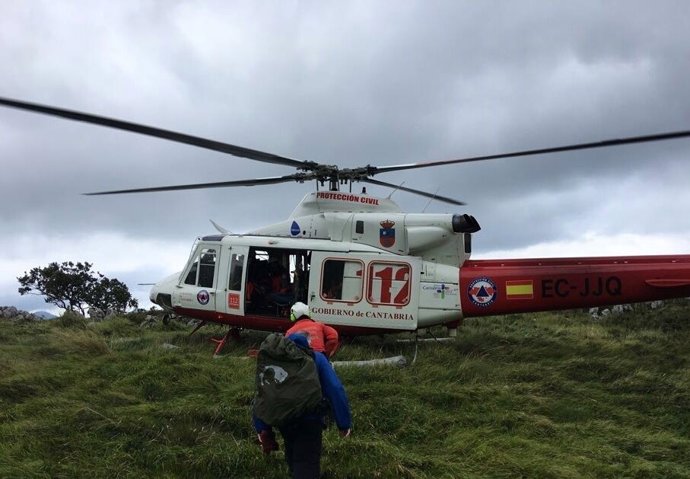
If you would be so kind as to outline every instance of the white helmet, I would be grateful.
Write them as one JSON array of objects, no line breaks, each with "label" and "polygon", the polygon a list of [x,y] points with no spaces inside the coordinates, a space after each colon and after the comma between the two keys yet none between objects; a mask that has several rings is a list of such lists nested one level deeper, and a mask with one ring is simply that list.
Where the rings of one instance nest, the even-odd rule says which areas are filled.
[{"label": "white helmet", "polygon": [[309,317],[309,309],[307,305],[301,302],[297,302],[291,307],[290,314],[290,320],[295,321],[299,319],[304,316]]}]

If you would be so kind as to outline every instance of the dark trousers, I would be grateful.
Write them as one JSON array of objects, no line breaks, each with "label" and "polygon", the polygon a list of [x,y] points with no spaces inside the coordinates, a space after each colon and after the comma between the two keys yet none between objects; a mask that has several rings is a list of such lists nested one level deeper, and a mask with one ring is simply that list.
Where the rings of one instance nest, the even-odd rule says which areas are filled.
[{"label": "dark trousers", "polygon": [[285,456],[292,479],[319,479],[320,475],[320,460],[322,448],[322,425],[320,419],[303,419],[279,428],[285,444]]}]

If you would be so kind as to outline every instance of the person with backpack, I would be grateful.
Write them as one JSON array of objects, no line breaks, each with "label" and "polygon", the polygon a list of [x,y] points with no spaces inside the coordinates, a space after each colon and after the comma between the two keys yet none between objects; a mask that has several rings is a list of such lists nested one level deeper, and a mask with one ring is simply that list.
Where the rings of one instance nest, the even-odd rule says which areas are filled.
[{"label": "person with backpack", "polygon": [[273,332],[262,343],[257,357],[256,380],[256,393],[253,406],[253,422],[263,453],[269,454],[279,448],[272,427],[277,427],[284,439],[285,459],[292,479],[316,479],[320,477],[320,462],[322,450],[322,432],[326,423],[326,415],[330,410],[342,437],[347,437],[351,434],[352,422],[349,401],[343,385],[325,355],[312,352],[305,335],[293,334],[286,337]]},{"label": "person with backpack", "polygon": [[307,305],[301,302],[297,302],[291,307],[290,316],[290,320],[296,323],[286,331],[286,336],[297,333],[301,333],[306,335],[310,347],[315,351],[323,353],[329,358],[333,357],[339,346],[339,336],[337,331],[332,327],[320,322],[313,320],[310,316],[309,309]]}]

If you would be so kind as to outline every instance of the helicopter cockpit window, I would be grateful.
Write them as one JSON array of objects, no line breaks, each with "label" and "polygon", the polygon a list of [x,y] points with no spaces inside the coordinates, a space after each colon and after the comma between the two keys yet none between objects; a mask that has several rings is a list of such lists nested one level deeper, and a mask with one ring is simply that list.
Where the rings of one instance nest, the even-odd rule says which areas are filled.
[{"label": "helicopter cockpit window", "polygon": [[241,290],[242,282],[244,259],[244,254],[232,254],[231,259],[230,270],[229,283],[228,290],[239,291]]},{"label": "helicopter cockpit window", "polygon": [[201,287],[209,288],[213,287],[213,283],[215,270],[216,256],[216,250],[211,248],[205,248],[200,251],[199,255],[195,260],[190,269],[185,279],[185,284],[194,285]]},{"label": "helicopter cockpit window", "polygon": [[184,283],[190,285],[196,285],[197,274],[198,268],[198,260],[192,264],[192,265],[185,279]]},{"label": "helicopter cockpit window", "polygon": [[359,261],[354,261],[335,259],[329,259],[324,262],[321,289],[321,297],[327,301],[335,301],[358,302],[362,296],[362,279],[363,263]]},{"label": "helicopter cockpit window", "polygon": [[216,249],[203,249],[200,258],[200,265],[198,287],[207,287],[209,288],[213,286],[213,282],[215,269],[216,255]]}]

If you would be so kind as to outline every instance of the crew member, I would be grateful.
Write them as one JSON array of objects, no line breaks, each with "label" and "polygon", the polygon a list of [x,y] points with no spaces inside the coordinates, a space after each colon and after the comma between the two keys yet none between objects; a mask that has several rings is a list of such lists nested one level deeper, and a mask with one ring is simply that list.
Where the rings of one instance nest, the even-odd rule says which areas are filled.
[{"label": "crew member", "polygon": [[286,306],[292,303],[295,299],[294,293],[290,287],[289,276],[286,269],[276,258],[272,258],[269,263],[270,287],[271,293],[270,291],[269,297],[272,301],[280,306]]},{"label": "crew member", "polygon": [[306,336],[310,347],[314,351],[323,353],[329,358],[333,357],[339,346],[339,339],[338,332],[330,326],[314,320],[310,316],[308,306],[301,302],[297,302],[291,307],[290,314],[290,320],[296,323],[286,332],[286,336],[297,333]]}]

